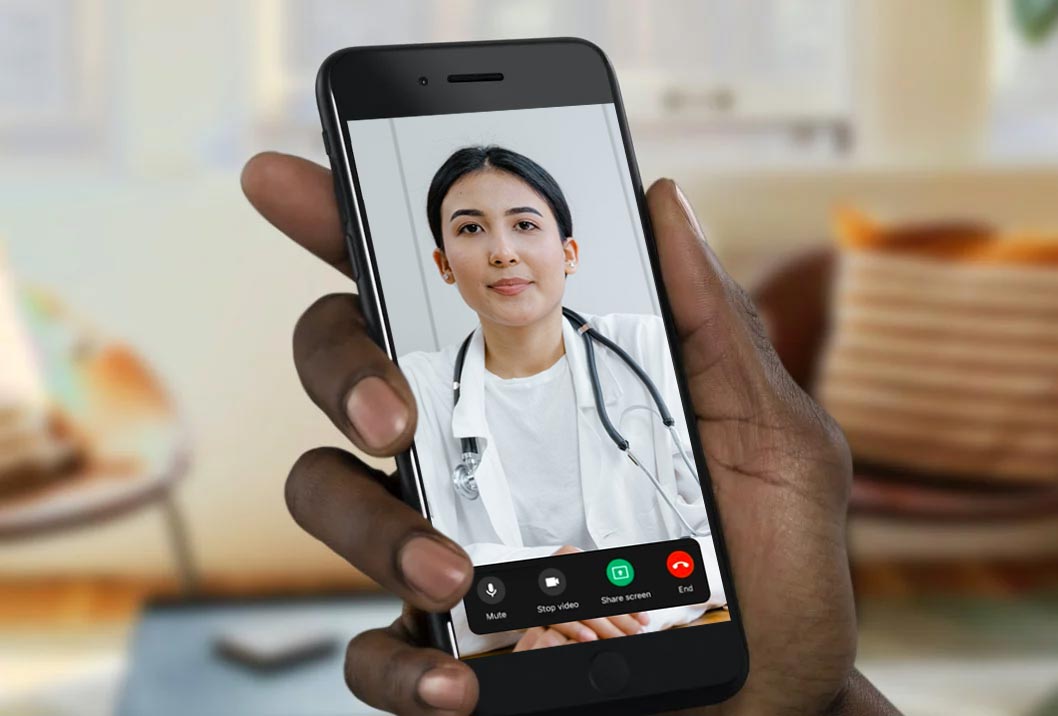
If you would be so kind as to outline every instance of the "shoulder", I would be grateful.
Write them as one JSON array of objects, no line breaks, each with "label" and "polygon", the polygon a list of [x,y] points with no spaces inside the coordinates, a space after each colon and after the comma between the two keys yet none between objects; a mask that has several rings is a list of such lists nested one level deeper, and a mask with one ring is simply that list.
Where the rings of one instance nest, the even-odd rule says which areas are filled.
[{"label": "shoulder", "polygon": [[640,314],[616,313],[599,316],[585,316],[596,330],[619,345],[645,369],[652,372],[671,365],[670,353],[663,318],[654,314]]},{"label": "shoulder", "polygon": [[590,323],[595,329],[614,340],[665,340],[665,331],[663,319],[659,315],[651,314],[614,313],[603,315],[586,315]]},{"label": "shoulder", "polygon": [[[450,419],[452,407],[452,386],[455,355],[459,346],[450,346],[437,351],[415,351],[398,357],[397,363],[407,382],[416,402],[419,414],[418,419],[420,425],[432,424]],[[436,431],[418,431],[416,441],[428,440]]]},{"label": "shoulder", "polygon": [[414,392],[419,392],[420,387],[431,386],[441,386],[447,388],[451,386],[456,354],[458,346],[447,346],[439,351],[415,351],[398,357],[397,362],[399,367],[409,382]]}]

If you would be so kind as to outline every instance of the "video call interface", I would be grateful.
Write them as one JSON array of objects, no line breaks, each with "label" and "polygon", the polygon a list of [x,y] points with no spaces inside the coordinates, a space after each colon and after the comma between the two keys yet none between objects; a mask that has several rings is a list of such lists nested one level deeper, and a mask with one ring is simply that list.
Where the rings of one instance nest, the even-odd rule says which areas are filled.
[{"label": "video call interface", "polygon": [[418,416],[412,457],[434,525],[466,549],[475,566],[474,582],[452,616],[458,655],[473,658],[704,625],[729,619],[712,533],[634,193],[618,118],[613,104],[361,120],[347,123],[366,225],[397,362],[415,397]]}]

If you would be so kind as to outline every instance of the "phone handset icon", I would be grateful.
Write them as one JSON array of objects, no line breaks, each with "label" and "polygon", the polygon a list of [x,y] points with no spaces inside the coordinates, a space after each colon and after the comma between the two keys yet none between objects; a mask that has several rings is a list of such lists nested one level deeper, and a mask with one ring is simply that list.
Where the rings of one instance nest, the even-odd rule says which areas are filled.
[{"label": "phone handset icon", "polygon": [[693,559],[690,554],[682,550],[676,550],[669,554],[666,562],[668,570],[674,577],[682,579],[687,577],[693,573],[694,567]]}]

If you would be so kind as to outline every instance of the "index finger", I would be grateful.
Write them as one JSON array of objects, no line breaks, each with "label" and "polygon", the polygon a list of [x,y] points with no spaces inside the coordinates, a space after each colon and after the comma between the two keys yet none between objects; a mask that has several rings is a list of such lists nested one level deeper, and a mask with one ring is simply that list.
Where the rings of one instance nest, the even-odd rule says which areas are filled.
[{"label": "index finger", "polygon": [[246,163],[241,174],[241,186],[246,197],[259,213],[278,229],[306,249],[347,276],[351,274],[330,171],[314,162],[295,156],[270,151],[257,154]]}]

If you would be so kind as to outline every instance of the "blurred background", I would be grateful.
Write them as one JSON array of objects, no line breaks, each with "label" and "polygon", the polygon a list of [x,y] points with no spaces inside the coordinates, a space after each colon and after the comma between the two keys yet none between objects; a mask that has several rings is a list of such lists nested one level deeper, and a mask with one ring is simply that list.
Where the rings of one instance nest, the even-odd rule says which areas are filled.
[{"label": "blurred background", "polygon": [[[849,530],[861,625],[859,666],[906,714],[1058,715],[1058,93],[1058,2],[1050,0],[388,0],[186,0],[176,3],[117,0],[0,0],[0,691],[0,714],[357,713],[338,675],[343,639],[395,615],[398,606],[293,524],[281,496],[287,469],[302,451],[343,439],[303,395],[290,358],[290,332],[301,311],[319,295],[351,287],[257,217],[239,192],[239,170],[253,152],[279,148],[325,163],[313,95],[315,71],[331,50],[350,45],[574,35],[591,39],[606,51],[618,72],[643,180],[674,176],[689,195],[727,268],[752,291],[789,371],[833,412],[849,436],[858,465]],[[214,654],[266,632],[276,645],[295,632],[305,659],[298,667],[264,669]]]}]

